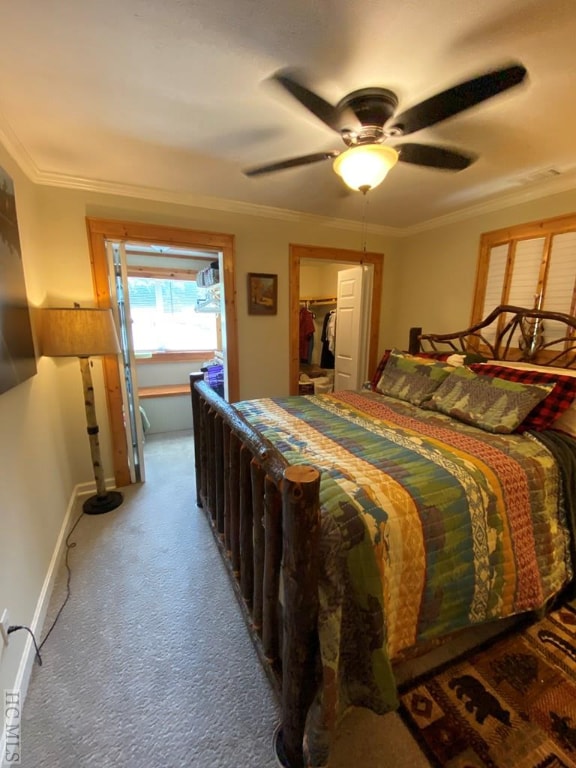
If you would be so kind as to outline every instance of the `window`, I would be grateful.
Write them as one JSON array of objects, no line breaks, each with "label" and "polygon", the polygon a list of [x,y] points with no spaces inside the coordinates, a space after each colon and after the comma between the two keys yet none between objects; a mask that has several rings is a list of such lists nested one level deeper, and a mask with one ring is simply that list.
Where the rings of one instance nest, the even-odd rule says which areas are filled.
[{"label": "window", "polygon": [[[576,214],[517,226],[482,235],[475,293],[472,324],[481,321],[496,307],[502,304],[541,309],[574,315],[576,311]],[[547,342],[564,336],[565,328],[562,324],[546,321]],[[507,320],[502,316],[499,327],[484,334],[491,341]]]},{"label": "window", "polygon": [[[219,305],[214,305],[211,312],[206,310],[209,305],[206,296],[207,289],[198,286],[195,280],[129,275],[128,286],[132,324],[132,332],[135,352],[159,353],[201,351],[212,351],[219,348],[219,316],[216,312]],[[205,308],[201,311],[197,310],[199,305]]]}]

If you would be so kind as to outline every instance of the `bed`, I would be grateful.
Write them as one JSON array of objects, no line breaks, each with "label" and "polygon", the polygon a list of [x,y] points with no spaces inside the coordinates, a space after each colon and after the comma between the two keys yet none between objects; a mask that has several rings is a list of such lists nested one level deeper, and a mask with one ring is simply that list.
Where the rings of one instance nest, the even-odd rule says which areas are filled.
[{"label": "bed", "polygon": [[194,374],[191,379],[198,505],[205,509],[229,569],[262,663],[279,691],[282,720],[275,742],[278,764],[294,768],[326,765],[335,724],[349,705],[363,706],[381,714],[397,707],[394,665],[469,627],[533,611],[544,611],[571,587],[574,570],[574,521],[576,517],[576,326],[574,316],[502,305],[476,326],[454,334],[432,335],[412,328],[408,353],[393,349],[382,361],[369,390],[255,400],[229,405]]}]

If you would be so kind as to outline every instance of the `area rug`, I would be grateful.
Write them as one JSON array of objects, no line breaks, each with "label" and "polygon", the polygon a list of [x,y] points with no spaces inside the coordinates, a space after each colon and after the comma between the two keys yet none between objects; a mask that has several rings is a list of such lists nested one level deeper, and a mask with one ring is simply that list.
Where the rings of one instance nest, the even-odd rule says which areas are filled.
[{"label": "area rug", "polygon": [[569,768],[576,766],[576,600],[552,612],[545,618],[494,642],[469,656],[413,681],[401,691],[401,715],[432,764],[444,768]]}]

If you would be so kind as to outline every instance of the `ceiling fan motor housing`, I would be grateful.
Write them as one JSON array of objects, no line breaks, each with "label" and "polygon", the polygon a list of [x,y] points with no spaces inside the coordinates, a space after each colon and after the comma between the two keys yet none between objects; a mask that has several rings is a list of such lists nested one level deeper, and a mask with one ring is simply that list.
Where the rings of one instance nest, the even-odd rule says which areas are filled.
[{"label": "ceiling fan motor housing", "polygon": [[[356,90],[345,96],[338,104],[336,108],[343,115],[344,125],[342,132],[342,137],[347,145],[380,142],[385,138],[383,126],[394,114],[398,105],[397,95],[390,90],[382,88],[372,87]],[[360,129],[352,125],[348,126],[345,124],[346,116],[350,111],[354,113],[362,126]]]}]

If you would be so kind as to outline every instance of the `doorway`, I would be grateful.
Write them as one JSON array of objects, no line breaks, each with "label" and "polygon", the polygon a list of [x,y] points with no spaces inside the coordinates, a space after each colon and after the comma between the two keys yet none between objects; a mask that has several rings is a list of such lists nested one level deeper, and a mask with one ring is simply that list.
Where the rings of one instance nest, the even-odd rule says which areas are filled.
[{"label": "doorway", "polygon": [[372,265],[372,296],[368,312],[366,347],[367,371],[373,371],[377,363],[380,314],[380,300],[382,287],[384,255],[379,253],[368,253],[359,251],[291,244],[290,249],[289,278],[290,282],[290,394],[299,394],[300,347],[299,321],[301,290],[300,270],[303,262],[307,264],[315,262],[323,264],[333,262],[344,269],[348,266],[357,265]]},{"label": "doorway", "polygon": [[[99,307],[115,307],[113,284],[110,275],[107,247],[110,242],[152,244],[162,247],[195,249],[212,254],[220,261],[222,268],[221,284],[223,292],[222,307],[222,341],[224,361],[227,372],[227,398],[231,401],[238,399],[238,360],[236,307],[235,298],[234,235],[199,231],[133,222],[87,218],[87,223],[96,298]],[[123,380],[117,358],[104,357],[103,367],[111,434],[115,482],[117,486],[126,486],[133,482],[131,469],[132,437],[128,435],[125,415],[127,411],[123,393]]]}]

